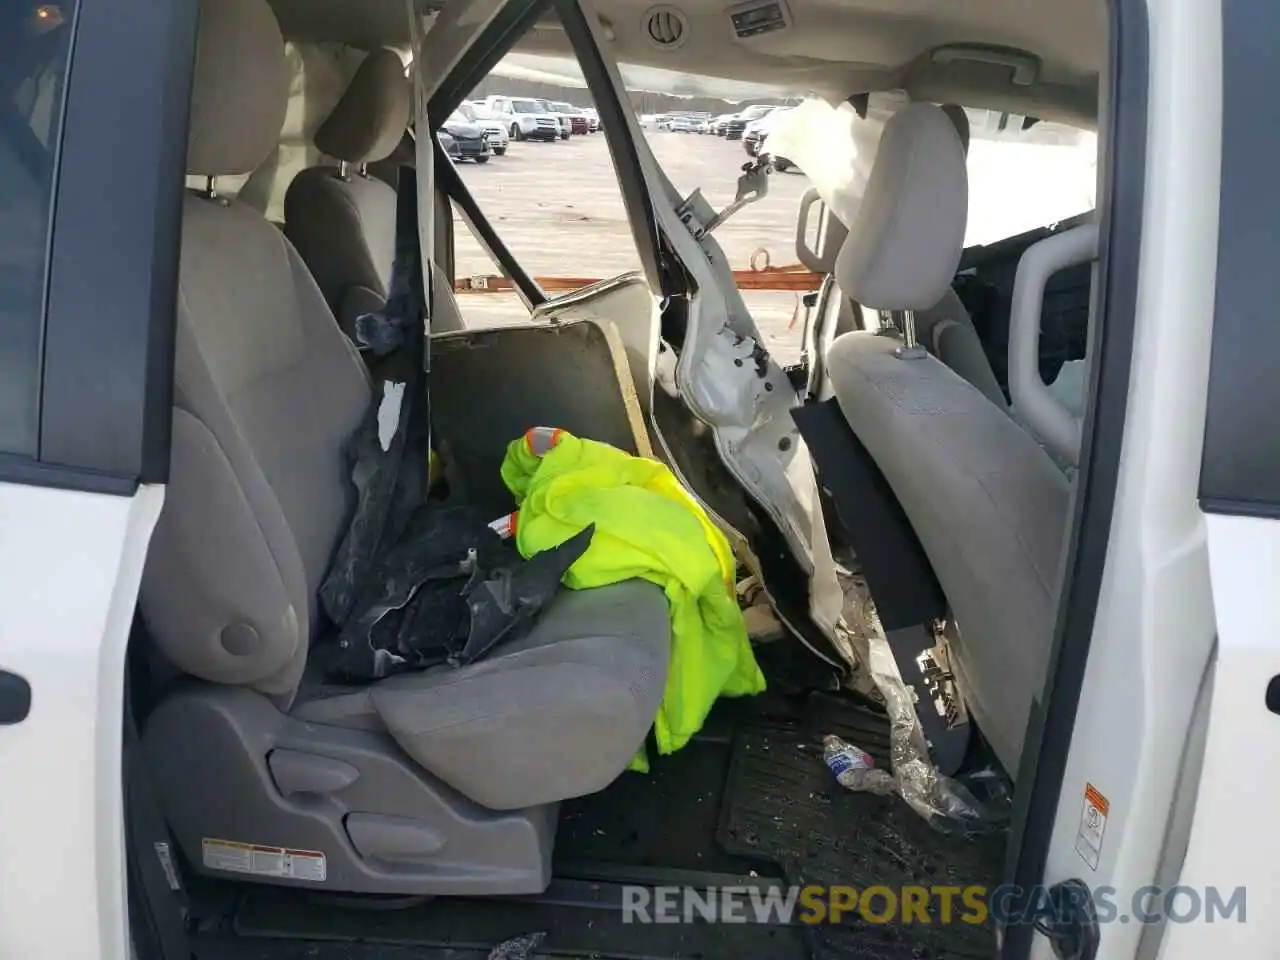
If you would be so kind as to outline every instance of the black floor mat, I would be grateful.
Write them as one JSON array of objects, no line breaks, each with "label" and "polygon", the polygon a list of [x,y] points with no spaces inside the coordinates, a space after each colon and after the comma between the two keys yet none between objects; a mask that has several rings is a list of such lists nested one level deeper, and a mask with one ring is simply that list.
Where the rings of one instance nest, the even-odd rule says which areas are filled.
[{"label": "black floor mat", "polygon": [[585,863],[742,875],[761,866],[757,861],[723,852],[714,844],[731,753],[730,736],[721,741],[694,740],[671,756],[651,756],[649,774],[625,773],[603,792],[563,802],[556,840],[554,873],[558,876],[582,876]]},{"label": "black floor mat", "polygon": [[[798,885],[851,886],[860,890],[879,884],[897,890],[906,885],[997,886],[1002,864],[1004,837],[966,839],[937,832],[899,798],[852,793],[839,786],[822,760],[821,737],[834,732],[871,753],[879,765],[888,766],[888,723],[884,715],[851,704],[839,698],[814,695],[804,722],[750,724],[738,729],[718,837],[721,847],[743,856],[758,856],[780,864],[788,882]],[[941,925],[939,902],[930,900],[931,924],[871,923],[846,917],[842,924],[805,927],[814,960],[853,958],[866,960],[926,960],[992,956],[997,952],[993,926],[956,922]]]},{"label": "black floor mat", "polygon": [[[192,946],[192,960],[487,960],[490,951],[486,949],[455,949],[451,948],[425,949],[419,946],[395,946],[385,944],[299,940],[256,939],[233,936],[213,936],[199,939]],[[535,955],[529,960],[540,960],[547,955]]]},{"label": "black floor mat", "polygon": [[[557,880],[543,896],[479,899],[441,898],[398,909],[359,909],[325,897],[310,896],[301,891],[266,888],[248,890],[234,916],[233,931],[247,947],[252,945],[257,952],[244,954],[271,960],[271,940],[355,945],[372,943],[417,947],[422,960],[469,957],[473,951],[487,951],[502,942],[536,932],[546,932],[545,940],[529,957],[589,957],[604,960],[718,960],[729,957],[745,960],[806,960],[803,933],[797,928],[777,925],[647,924],[625,922],[619,885]],[[340,958],[348,955],[333,946],[321,952],[280,952],[281,957]],[[352,960],[365,956],[353,950]],[[402,955],[388,950],[388,958]]]}]

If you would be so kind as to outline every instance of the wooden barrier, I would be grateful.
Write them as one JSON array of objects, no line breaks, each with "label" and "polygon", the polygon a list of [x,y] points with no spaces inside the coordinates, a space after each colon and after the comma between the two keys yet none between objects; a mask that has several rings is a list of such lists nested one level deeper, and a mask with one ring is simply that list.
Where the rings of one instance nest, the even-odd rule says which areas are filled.
[{"label": "wooden barrier", "polygon": [[[800,264],[779,267],[766,266],[761,269],[738,270],[733,272],[734,281],[740,290],[808,292],[819,289],[824,276],[807,270]],[[515,288],[508,277],[480,275],[456,279],[454,286],[455,294],[475,294],[508,292]],[[547,293],[563,293],[601,282],[602,278],[570,277],[535,277],[534,281]]]}]

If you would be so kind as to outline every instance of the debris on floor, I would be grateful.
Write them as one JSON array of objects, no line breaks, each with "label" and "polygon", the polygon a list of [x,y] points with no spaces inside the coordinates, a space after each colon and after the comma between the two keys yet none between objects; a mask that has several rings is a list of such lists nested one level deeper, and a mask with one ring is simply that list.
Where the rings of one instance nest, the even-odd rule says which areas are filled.
[{"label": "debris on floor", "polygon": [[863,750],[831,733],[823,738],[823,759],[841,786],[855,792],[865,792],[887,795],[895,793],[897,788],[892,773],[876,767],[873,758]]},{"label": "debris on floor", "polygon": [[[717,841],[726,851],[742,856],[760,857],[781,865],[786,883],[800,885],[871,887],[998,885],[1003,859],[1003,836],[956,837],[933,828],[899,797],[849,791],[836,784],[824,759],[823,738],[827,731],[839,730],[841,739],[870,754],[877,770],[888,770],[892,748],[890,724],[884,713],[824,694],[812,702],[812,715],[791,724],[762,718],[741,725],[736,732]],[[883,924],[853,919],[846,923],[804,926],[804,933],[812,960],[941,960],[967,960],[992,956],[996,951],[994,924],[943,924],[937,903],[929,903],[929,923]]]},{"label": "debris on floor", "polygon": [[495,946],[488,956],[487,960],[528,960],[532,953],[545,939],[547,935],[545,931],[540,931],[507,940]]},{"label": "debris on floor", "polygon": [[767,603],[759,603],[743,609],[743,618],[746,625],[749,641],[753,644],[762,644],[772,642],[783,638],[786,634],[784,627]]}]

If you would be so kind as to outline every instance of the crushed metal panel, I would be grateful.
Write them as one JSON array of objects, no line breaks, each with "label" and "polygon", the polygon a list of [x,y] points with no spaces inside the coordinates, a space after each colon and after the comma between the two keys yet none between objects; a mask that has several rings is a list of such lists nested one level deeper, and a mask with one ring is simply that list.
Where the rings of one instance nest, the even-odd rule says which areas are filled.
[{"label": "crushed metal panel", "polygon": [[468,502],[499,515],[511,509],[512,500],[498,473],[508,443],[535,425],[561,427],[578,436],[606,442],[634,455],[653,456],[622,338],[611,323],[585,320],[547,325],[527,325],[463,331],[434,336],[431,384],[435,437],[450,466],[451,483],[458,477],[466,486],[459,492]]}]

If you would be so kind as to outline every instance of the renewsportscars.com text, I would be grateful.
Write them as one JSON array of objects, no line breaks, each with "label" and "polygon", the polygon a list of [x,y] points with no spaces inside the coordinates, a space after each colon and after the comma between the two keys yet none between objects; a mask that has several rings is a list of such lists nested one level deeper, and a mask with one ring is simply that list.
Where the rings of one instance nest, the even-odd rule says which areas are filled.
[{"label": "renewsportscars.com text", "polygon": [[[1012,886],[875,886],[860,888],[849,886],[728,886],[707,888],[626,886],[621,890],[624,923],[715,923],[808,924],[839,923],[859,919],[868,923],[985,924],[989,919],[1006,926],[1053,918],[1065,902],[1060,892],[1055,904],[1047,888],[1035,888],[1026,894]],[[1140,923],[1246,922],[1246,888],[1142,887],[1124,895],[1111,886],[1071,892],[1078,898],[1090,897],[1099,923]]]}]

